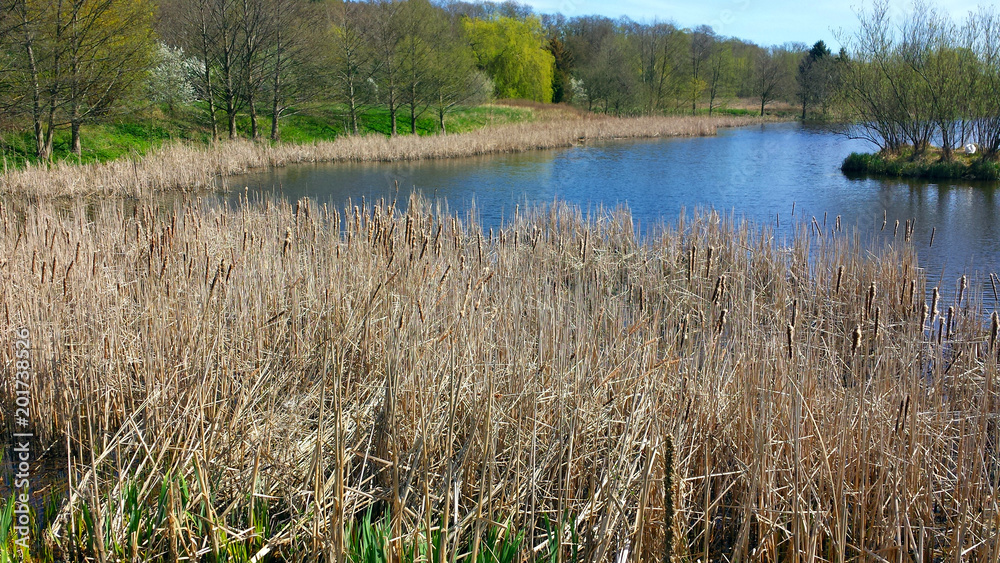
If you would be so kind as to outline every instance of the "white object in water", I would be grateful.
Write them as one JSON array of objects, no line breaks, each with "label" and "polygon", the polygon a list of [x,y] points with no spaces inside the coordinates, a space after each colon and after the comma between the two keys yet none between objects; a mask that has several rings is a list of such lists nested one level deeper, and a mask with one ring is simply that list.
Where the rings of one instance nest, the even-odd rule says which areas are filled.
[{"label": "white object in water", "polygon": [[975,154],[977,150],[977,149],[976,145],[972,143],[967,143],[964,147],[966,153],[971,154]]}]

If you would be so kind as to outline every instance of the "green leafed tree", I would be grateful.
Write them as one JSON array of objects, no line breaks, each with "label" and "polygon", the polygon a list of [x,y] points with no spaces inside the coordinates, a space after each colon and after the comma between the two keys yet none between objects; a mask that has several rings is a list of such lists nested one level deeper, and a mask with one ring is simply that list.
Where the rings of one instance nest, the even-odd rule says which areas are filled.
[{"label": "green leafed tree", "polygon": [[463,28],[473,50],[478,66],[489,74],[494,83],[497,96],[503,98],[519,98],[551,103],[553,94],[554,57],[548,49],[548,43],[540,20],[533,16],[522,19],[501,16],[488,19],[464,19]]}]

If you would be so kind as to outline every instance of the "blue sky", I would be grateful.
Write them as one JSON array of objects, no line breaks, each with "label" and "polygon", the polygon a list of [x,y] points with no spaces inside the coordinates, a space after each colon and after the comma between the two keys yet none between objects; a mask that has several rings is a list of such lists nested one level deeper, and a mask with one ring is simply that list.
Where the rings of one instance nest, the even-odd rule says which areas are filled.
[{"label": "blue sky", "polygon": [[[720,35],[737,37],[765,45],[799,42],[811,44],[822,38],[835,50],[840,47],[835,31],[841,28],[849,32],[856,26],[855,8],[862,5],[870,7],[870,2],[826,0],[626,0],[520,0],[541,13],[559,12],[569,17],[594,14],[616,17],[626,15],[635,20],[650,20],[671,21],[682,27],[692,27],[703,24],[711,25]],[[976,8],[977,2],[964,0],[939,1],[935,5],[951,14],[956,21],[961,21],[969,11]],[[911,9],[911,2],[895,0],[891,8],[900,17]]]}]

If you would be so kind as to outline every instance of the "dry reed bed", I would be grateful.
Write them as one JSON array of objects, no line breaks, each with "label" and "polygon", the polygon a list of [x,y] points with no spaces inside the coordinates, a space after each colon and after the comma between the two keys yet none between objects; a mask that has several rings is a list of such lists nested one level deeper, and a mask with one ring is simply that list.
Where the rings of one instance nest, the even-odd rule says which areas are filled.
[{"label": "dry reed bed", "polygon": [[571,146],[581,140],[596,140],[714,135],[718,127],[730,127],[761,123],[759,118],[733,117],[659,117],[625,118],[597,117],[586,119],[570,119],[499,126],[458,134],[425,137],[368,135],[306,145],[257,143],[246,141],[223,142],[215,146],[194,146],[186,144],[171,144],[143,158],[118,160],[106,163],[80,165],[62,162],[51,165],[42,164],[8,172],[0,177],[0,193],[47,197],[94,195],[138,196],[164,190],[200,190],[217,187],[219,179],[254,169],[307,162],[346,161],[362,162],[411,160],[482,155]]},{"label": "dry reed bed", "polygon": [[[967,286],[950,303],[925,301],[925,281],[905,244],[867,252],[848,234],[802,231],[790,246],[777,245],[765,229],[702,213],[638,240],[626,209],[583,217],[578,209],[563,206],[520,213],[506,228],[483,231],[472,220],[434,213],[428,203],[413,199],[405,212],[384,204],[338,212],[305,201],[219,209],[188,200],[165,209],[116,203],[4,207],[0,213],[4,318],[10,327],[28,326],[36,346],[33,425],[59,466],[67,466],[72,493],[47,541],[61,550],[73,550],[72,515],[86,505],[128,557],[175,559],[219,550],[223,531],[230,542],[254,536],[247,516],[263,503],[270,507],[271,529],[261,551],[296,559],[313,550],[337,561],[345,527],[369,507],[391,515],[391,550],[435,527],[449,533],[449,553],[472,544],[488,522],[507,522],[530,535],[521,560],[550,551],[541,516],[566,522],[559,539],[567,562],[575,541],[580,561],[662,560],[668,542],[673,555],[694,560],[830,560],[998,560],[996,334],[983,327],[980,295]],[[150,504],[165,490],[169,516],[148,524],[157,533],[140,541],[127,536],[122,493],[131,483]],[[4,330],[0,346],[5,371],[4,404],[12,405],[13,335]],[[169,476],[186,478],[186,497]],[[100,542],[83,552],[114,551]]]}]

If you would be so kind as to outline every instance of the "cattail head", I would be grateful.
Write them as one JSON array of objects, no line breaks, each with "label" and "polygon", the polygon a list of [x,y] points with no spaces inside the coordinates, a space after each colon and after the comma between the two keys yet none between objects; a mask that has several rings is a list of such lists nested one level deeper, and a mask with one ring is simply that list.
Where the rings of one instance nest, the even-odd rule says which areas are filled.
[{"label": "cattail head", "polygon": [[795,329],[793,323],[788,323],[786,326],[787,348],[788,358],[791,359],[793,358],[793,349],[794,337]]},{"label": "cattail head", "polygon": [[1000,316],[995,310],[991,316],[990,349],[994,349],[1000,329]]},{"label": "cattail head", "polygon": [[870,317],[872,312],[872,306],[873,306],[877,291],[875,282],[873,281],[870,285],[867,295],[866,301],[865,312],[866,316]]},{"label": "cattail head", "polygon": [[721,332],[725,324],[727,319],[728,309],[722,309],[718,322],[717,328],[717,332]]},{"label": "cattail head", "polygon": [[291,244],[292,238],[292,232],[290,227],[286,229],[284,241],[282,249],[282,255],[284,256]]},{"label": "cattail head", "polygon": [[860,325],[857,325],[853,334],[852,343],[852,354],[856,353],[860,347],[862,338],[862,329]]},{"label": "cattail head", "polygon": [[713,303],[717,303],[725,289],[725,275],[722,275],[717,278],[717,280],[711,301]]}]

